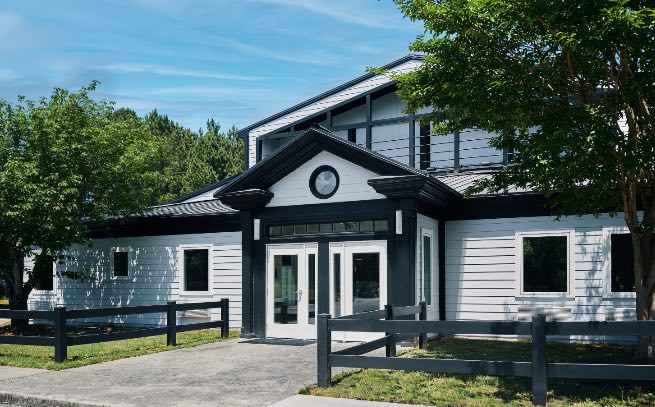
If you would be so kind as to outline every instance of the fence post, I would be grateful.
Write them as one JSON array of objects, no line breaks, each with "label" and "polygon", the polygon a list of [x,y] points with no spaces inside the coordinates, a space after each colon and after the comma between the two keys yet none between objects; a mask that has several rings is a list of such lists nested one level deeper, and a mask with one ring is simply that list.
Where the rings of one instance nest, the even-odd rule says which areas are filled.
[{"label": "fence post", "polygon": [[167,301],[167,325],[168,329],[167,334],[167,346],[176,346],[176,301]]},{"label": "fence post", "polygon": [[[386,332],[385,335],[388,336],[388,339],[386,347],[386,357],[396,357],[396,344],[395,333],[390,332]],[[385,305],[386,315],[385,320],[394,320],[395,316],[394,309],[394,305]]]},{"label": "fence post", "polygon": [[229,298],[221,298],[221,317],[222,321],[221,328],[221,338],[228,338],[229,334]]},{"label": "fence post", "polygon": [[331,332],[329,326],[330,314],[319,314],[317,321],[317,366],[318,386],[323,388],[328,387],[331,381],[331,368],[329,362],[329,356],[331,352]]},{"label": "fence post", "polygon": [[[421,332],[419,338],[419,348],[425,350],[427,349],[428,345],[428,333],[426,332]],[[427,319],[427,305],[425,301],[422,301],[418,303],[420,307],[419,320],[424,321],[428,320]]]},{"label": "fence post", "polygon": [[54,358],[57,363],[63,362],[67,357],[67,330],[66,311],[66,307],[55,307],[54,312],[53,324],[55,341],[54,348]]},{"label": "fence post", "polygon": [[541,405],[545,406],[547,401],[547,388],[546,365],[547,356],[546,337],[546,318],[544,314],[532,315],[531,334],[532,332],[532,401],[534,405]]}]

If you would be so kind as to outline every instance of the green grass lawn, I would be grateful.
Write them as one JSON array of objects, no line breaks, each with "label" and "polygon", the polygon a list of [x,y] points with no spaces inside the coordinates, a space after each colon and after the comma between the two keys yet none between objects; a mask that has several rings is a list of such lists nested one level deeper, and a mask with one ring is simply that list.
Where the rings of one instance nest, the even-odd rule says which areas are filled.
[{"label": "green grass lawn", "polygon": [[[303,389],[300,393],[323,396],[444,406],[531,406],[531,382],[529,378],[505,378],[485,376],[464,376],[370,369],[366,370],[356,369],[334,376],[330,388],[322,389],[312,386]],[[549,390],[548,394],[549,406],[655,406],[655,386],[649,384],[563,380],[551,379],[548,384]],[[530,343],[446,338],[441,340],[431,341],[427,351],[413,350],[403,353],[404,357],[525,361],[530,361]],[[630,346],[606,345],[577,345],[551,342],[548,346],[548,362],[622,363],[629,363],[635,350]]]},{"label": "green grass lawn", "polygon": [[[35,368],[43,368],[51,370],[58,370],[71,368],[131,357],[156,353],[170,350],[195,346],[203,344],[222,341],[219,328],[179,333],[177,335],[177,346],[173,347],[166,346],[166,335],[93,344],[72,346],[68,346],[68,359],[61,363],[54,363],[54,347],[46,347],[15,345],[0,345],[0,366],[11,366]],[[98,331],[116,330],[116,327],[93,327],[84,329],[72,328],[74,334],[81,334],[98,333]],[[34,328],[32,332],[26,332],[26,334],[43,334],[47,329]],[[239,338],[239,331],[230,331],[230,339]],[[0,333],[3,329],[7,327],[0,327]]]}]

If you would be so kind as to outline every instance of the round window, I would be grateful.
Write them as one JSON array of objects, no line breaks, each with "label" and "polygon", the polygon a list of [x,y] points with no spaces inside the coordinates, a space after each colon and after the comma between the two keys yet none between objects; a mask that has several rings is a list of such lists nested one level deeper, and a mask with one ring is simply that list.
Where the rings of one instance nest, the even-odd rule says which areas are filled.
[{"label": "round window", "polygon": [[309,183],[310,189],[314,196],[320,199],[327,199],[335,194],[339,186],[339,177],[337,172],[332,166],[322,166],[315,169],[311,175]]}]

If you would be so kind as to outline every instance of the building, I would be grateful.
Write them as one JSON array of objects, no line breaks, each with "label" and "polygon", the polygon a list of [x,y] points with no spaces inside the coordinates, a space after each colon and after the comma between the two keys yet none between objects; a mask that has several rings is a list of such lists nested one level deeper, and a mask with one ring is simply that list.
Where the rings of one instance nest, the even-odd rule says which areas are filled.
[{"label": "building", "polygon": [[[315,338],[316,313],[328,312],[335,316],[378,309],[386,304],[407,305],[426,300],[430,319],[463,320],[523,320],[538,311],[560,320],[617,320],[634,318],[634,298],[630,242],[622,219],[607,216],[554,219],[544,207],[545,199],[526,190],[464,197],[466,187],[511,163],[511,154],[488,147],[489,133],[471,128],[444,136],[431,135],[430,128],[419,124],[420,114],[406,116],[391,77],[367,74],[250,126],[239,132],[246,142],[244,173],[207,187],[108,230],[94,230],[92,247],[78,247],[61,270],[88,271],[92,279],[85,282],[56,277],[52,290],[37,290],[30,297],[31,308],[49,308],[56,304],[74,308],[162,303],[168,300],[191,302],[230,298],[232,325],[241,326],[244,337]],[[392,72],[407,72],[421,63],[421,57],[409,55],[386,66]],[[124,319],[133,323],[159,323],[161,315]],[[197,312],[181,315],[181,319],[211,319],[210,314]]]}]

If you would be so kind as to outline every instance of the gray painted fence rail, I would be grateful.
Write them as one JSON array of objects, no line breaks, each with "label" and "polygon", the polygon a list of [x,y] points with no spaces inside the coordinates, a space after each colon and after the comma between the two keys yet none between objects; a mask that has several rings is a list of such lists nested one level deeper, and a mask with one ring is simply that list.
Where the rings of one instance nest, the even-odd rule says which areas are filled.
[{"label": "gray painted fence rail", "polygon": [[[560,363],[547,363],[546,336],[619,336],[634,335],[655,336],[655,321],[630,321],[546,322],[545,315],[534,315],[531,322],[503,321],[426,321],[425,303],[416,306],[398,307],[387,305],[383,310],[332,319],[329,314],[318,314],[317,335],[318,387],[328,387],[331,381],[331,367],[388,369],[440,373],[532,377],[532,402],[537,405],[546,405],[547,378],[655,381],[655,365]],[[395,358],[395,344],[406,338],[419,336],[419,346],[423,349],[427,348],[427,333],[433,334],[452,335],[458,334],[509,335],[531,336],[532,342],[532,361],[526,362],[413,358]],[[333,331],[384,333],[384,337],[335,352],[331,352],[331,339]],[[386,357],[361,355],[386,346]],[[396,318],[417,314],[420,320],[399,320]]]},{"label": "gray painted fence rail", "polygon": [[[54,346],[54,358],[57,363],[64,361],[67,357],[67,347],[77,345],[96,343],[153,336],[167,334],[167,346],[176,346],[176,333],[211,328],[221,328],[221,337],[227,338],[229,334],[229,299],[225,298],[220,301],[178,304],[173,300],[164,305],[135,306],[78,310],[68,310],[64,307],[57,307],[52,311],[36,311],[8,310],[0,309],[0,318],[15,319],[28,319],[50,321],[54,324],[54,336],[6,336],[0,335],[0,344],[47,346]],[[145,328],[125,331],[75,336],[68,336],[66,328],[69,320],[78,319],[141,314],[166,313],[166,326]],[[177,325],[177,312],[181,311],[220,308],[222,317],[217,321],[181,325]]]}]

